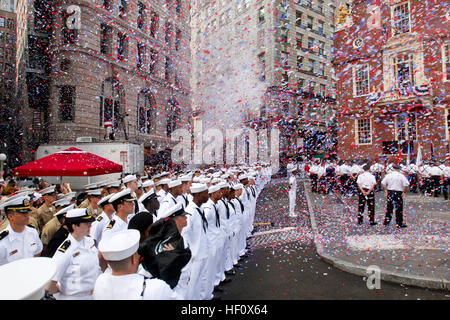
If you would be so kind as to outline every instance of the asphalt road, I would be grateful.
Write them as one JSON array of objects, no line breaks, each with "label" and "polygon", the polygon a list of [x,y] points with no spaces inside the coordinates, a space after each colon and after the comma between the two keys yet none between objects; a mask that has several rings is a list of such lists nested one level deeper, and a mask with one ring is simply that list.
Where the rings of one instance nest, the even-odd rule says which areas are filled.
[{"label": "asphalt road", "polygon": [[336,268],[321,260],[316,253],[312,239],[309,218],[306,208],[306,203],[300,190],[297,200],[297,209],[299,217],[295,219],[287,218],[288,200],[285,190],[287,183],[286,179],[278,179],[271,182],[263,191],[258,199],[255,223],[273,222],[271,226],[265,225],[256,227],[254,237],[249,240],[250,246],[250,256],[240,262],[241,266],[236,269],[236,275],[231,276],[232,281],[223,286],[222,300],[319,300],[323,299],[342,300],[450,300],[450,293],[406,286],[382,281],[380,289],[369,290],[365,278],[347,273]]}]

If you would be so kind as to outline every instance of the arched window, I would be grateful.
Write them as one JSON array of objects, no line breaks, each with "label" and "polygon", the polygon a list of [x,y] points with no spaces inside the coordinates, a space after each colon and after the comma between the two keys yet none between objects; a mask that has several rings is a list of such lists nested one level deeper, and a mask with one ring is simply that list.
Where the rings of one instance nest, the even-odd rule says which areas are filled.
[{"label": "arched window", "polygon": [[167,129],[167,136],[169,137],[173,131],[177,128],[177,121],[178,123],[180,117],[181,111],[180,107],[178,103],[175,98],[171,98],[168,100],[169,106],[167,124],[166,131]]},{"label": "arched window", "polygon": [[138,132],[140,133],[151,134],[152,127],[153,123],[156,106],[156,101],[153,94],[146,90],[142,90],[138,95],[137,112],[137,118]]},{"label": "arched window", "polygon": [[119,83],[114,79],[110,79],[105,80],[102,84],[102,89],[100,99],[100,121],[99,125],[104,126],[105,121],[113,121],[114,128],[117,128],[120,117],[121,109],[120,110],[121,100],[120,91],[119,87]]}]

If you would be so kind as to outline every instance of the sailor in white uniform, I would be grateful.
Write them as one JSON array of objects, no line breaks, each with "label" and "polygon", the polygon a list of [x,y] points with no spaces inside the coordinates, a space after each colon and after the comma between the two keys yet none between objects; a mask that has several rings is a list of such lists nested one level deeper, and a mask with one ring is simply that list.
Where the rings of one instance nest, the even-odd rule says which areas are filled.
[{"label": "sailor in white uniform", "polygon": [[139,256],[137,252],[139,246],[140,232],[133,229],[119,231],[108,238],[101,241],[99,245],[99,250],[112,269],[112,273],[104,273],[98,277],[94,287],[93,296],[94,300],[176,300],[181,298],[173,291],[167,283],[159,279],[150,279],[137,273],[139,262]]},{"label": "sailor in white uniform", "polygon": [[291,175],[289,179],[289,216],[294,218],[298,216],[295,212],[296,201],[297,189],[297,179],[296,181],[297,168],[293,168],[291,172]]}]

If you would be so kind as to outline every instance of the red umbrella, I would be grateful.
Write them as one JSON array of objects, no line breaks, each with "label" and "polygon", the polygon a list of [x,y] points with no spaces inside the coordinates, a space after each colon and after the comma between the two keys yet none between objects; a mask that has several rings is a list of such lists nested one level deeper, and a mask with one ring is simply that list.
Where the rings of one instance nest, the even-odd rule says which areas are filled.
[{"label": "red umbrella", "polygon": [[68,149],[52,154],[14,169],[14,176],[22,177],[39,176],[92,176],[122,172],[122,166],[111,161],[91,153],[73,147]]}]

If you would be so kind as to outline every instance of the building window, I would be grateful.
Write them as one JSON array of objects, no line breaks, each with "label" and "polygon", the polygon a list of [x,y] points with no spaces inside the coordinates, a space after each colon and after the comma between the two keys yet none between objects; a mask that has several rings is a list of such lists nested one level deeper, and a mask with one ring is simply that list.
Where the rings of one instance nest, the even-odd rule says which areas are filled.
[{"label": "building window", "polygon": [[322,41],[318,41],[319,56],[320,55],[324,55],[324,51],[325,43]]},{"label": "building window", "polygon": [[149,68],[149,72],[150,74],[154,74],[155,73],[158,56],[158,54],[156,50],[152,49],[150,49],[150,55]]},{"label": "building window", "polygon": [[417,125],[416,116],[414,115],[402,116],[404,115],[395,115],[395,136],[397,141],[417,141]]},{"label": "building window", "polygon": [[317,10],[322,13],[323,11],[323,4],[324,4],[323,0],[318,0],[317,6]]},{"label": "building window", "polygon": [[322,97],[325,97],[326,95],[326,86],[322,84],[320,84],[320,93]]},{"label": "building window", "polygon": [[296,45],[298,49],[302,48],[303,35],[299,33],[297,33],[297,36]]},{"label": "building window", "polygon": [[182,37],[182,34],[180,29],[177,29],[176,31],[175,46],[175,50],[177,51],[179,50]]},{"label": "building window", "polygon": [[102,90],[100,98],[100,122],[99,126],[103,127],[105,122],[113,123],[113,128],[117,129],[120,116],[120,101],[119,86],[117,81],[113,80],[107,80],[102,83]]},{"label": "building window", "polygon": [[172,98],[168,100],[169,106],[169,113],[167,118],[167,122],[166,129],[167,137],[170,137],[171,133],[175,130],[177,129],[179,120],[180,119],[181,111],[180,107],[178,103],[175,99]]},{"label": "building window", "polygon": [[391,15],[393,31],[393,35],[397,35],[405,33],[410,32],[410,17],[409,2],[405,2],[396,5],[391,8]]},{"label": "building window", "polygon": [[324,33],[324,22],[322,21],[318,21],[318,33],[321,35],[325,34]]},{"label": "building window", "polygon": [[300,71],[301,71],[304,57],[301,55],[297,55],[297,70]]},{"label": "building window", "polygon": [[145,28],[146,12],[146,7],[142,2],[138,2],[138,9],[137,24],[137,28],[141,30],[144,30]]},{"label": "building window", "polygon": [[307,16],[307,28],[311,29],[312,31],[313,27],[313,17]]},{"label": "building window", "polygon": [[165,59],[165,79],[168,83],[170,80],[171,67],[171,62],[170,57],[166,56]]},{"label": "building window", "polygon": [[73,122],[74,120],[75,95],[75,86],[63,86],[59,87],[59,98],[58,117],[60,122]]},{"label": "building window", "polygon": [[313,50],[314,44],[314,39],[310,37],[308,37],[308,50],[311,51]]},{"label": "building window", "polygon": [[145,65],[145,60],[146,46],[143,44],[139,42],[137,44],[137,68],[141,70],[143,70]]},{"label": "building window", "polygon": [[1,17],[0,18],[0,27],[3,27],[4,29],[5,25],[5,18]]},{"label": "building window", "polygon": [[180,0],[176,0],[176,11],[178,14],[181,13],[182,1]]},{"label": "building window", "polygon": [[151,15],[151,20],[150,33],[152,37],[156,37],[156,35],[158,27],[158,23],[159,17],[157,13],[156,12],[152,12]]},{"label": "building window", "polygon": [[264,6],[258,9],[258,19],[259,23],[264,23],[265,21],[265,11]]},{"label": "building window", "polygon": [[353,72],[354,96],[360,96],[367,95],[369,92],[369,69],[368,64],[360,66],[356,66],[353,68]]},{"label": "building window", "polygon": [[447,43],[443,45],[442,50],[443,72],[443,80],[446,81],[450,81],[450,43]]},{"label": "building window", "polygon": [[127,11],[128,4],[127,1],[129,0],[118,0],[119,17],[123,19],[125,19]]},{"label": "building window", "polygon": [[154,118],[156,107],[156,101],[153,95],[145,91],[141,91],[138,95],[137,118],[138,129],[139,133],[146,134],[151,134]]},{"label": "building window", "polygon": [[394,70],[395,86],[398,88],[405,88],[413,86],[415,84],[414,77],[413,54],[409,53],[405,54],[403,53],[396,56],[393,60]]},{"label": "building window", "polygon": [[103,54],[109,54],[111,53],[112,35],[112,27],[109,26],[105,24],[101,24],[100,29],[100,52]]},{"label": "building window", "polygon": [[126,34],[120,33],[118,35],[118,45],[117,54],[118,60],[122,62],[124,61],[126,57],[127,43],[127,38]]},{"label": "building window", "polygon": [[165,44],[168,46],[170,46],[170,41],[172,33],[171,34],[171,29],[172,27],[170,22],[166,22],[165,29]]},{"label": "building window", "polygon": [[260,68],[260,77],[259,77],[261,81],[264,81],[265,79],[265,70],[266,66],[265,53],[263,52],[258,55],[258,60]]},{"label": "building window", "polygon": [[301,27],[302,23],[302,13],[303,12],[296,10],[296,25],[297,27]]},{"label": "building window", "polygon": [[103,8],[107,10],[111,10],[111,1],[113,0],[103,0]]},{"label": "building window", "polygon": [[316,63],[316,61],[312,59],[309,59],[310,67],[309,72],[313,74],[314,74],[315,71],[314,71]]},{"label": "building window", "polygon": [[445,125],[446,123],[446,139],[449,140],[450,140],[450,108],[446,108]]},{"label": "building window", "polygon": [[325,64],[324,62],[320,62],[319,65],[318,75],[320,76],[324,76],[325,72]]},{"label": "building window", "polygon": [[371,119],[369,118],[364,118],[360,119],[356,119],[356,141],[358,145],[372,144],[372,128]]}]

